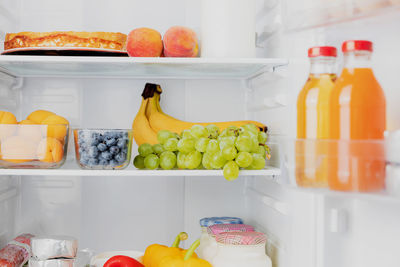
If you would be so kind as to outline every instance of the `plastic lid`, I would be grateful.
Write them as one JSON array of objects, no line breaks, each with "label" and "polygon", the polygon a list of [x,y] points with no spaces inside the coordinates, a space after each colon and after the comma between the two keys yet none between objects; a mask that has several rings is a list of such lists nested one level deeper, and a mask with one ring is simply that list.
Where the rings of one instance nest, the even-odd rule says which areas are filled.
[{"label": "plastic lid", "polygon": [[226,233],[222,233],[217,235],[216,237],[216,241],[223,244],[228,245],[254,245],[265,244],[267,240],[265,234],[258,232],[230,232]]},{"label": "plastic lid", "polygon": [[347,40],[349,41],[345,41],[342,46],[342,50],[343,52],[360,51],[368,51],[372,52],[373,50],[373,44],[371,41],[363,40]]},{"label": "plastic lid", "polygon": [[254,227],[249,225],[243,224],[224,224],[220,225],[213,225],[207,228],[209,234],[215,236],[221,233],[228,232],[254,232]]},{"label": "plastic lid", "polygon": [[243,224],[243,220],[241,218],[233,217],[207,217],[209,218],[204,218],[200,220],[200,223],[201,227],[208,227],[217,224]]},{"label": "plastic lid", "polygon": [[337,51],[336,47],[328,46],[320,46],[318,47],[313,47],[308,50],[308,57],[318,57],[322,56],[333,57],[337,57]]}]

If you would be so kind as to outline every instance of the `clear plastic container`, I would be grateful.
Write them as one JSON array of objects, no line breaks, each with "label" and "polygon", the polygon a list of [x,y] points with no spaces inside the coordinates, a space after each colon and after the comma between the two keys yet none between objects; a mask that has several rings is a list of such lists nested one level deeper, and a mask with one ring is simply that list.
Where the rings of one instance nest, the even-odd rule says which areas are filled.
[{"label": "clear plastic container", "polygon": [[20,124],[0,124],[0,168],[22,168],[45,169],[58,168],[62,166],[66,159],[69,133],[69,129],[68,125],[52,125]]},{"label": "clear plastic container", "polygon": [[400,197],[400,130],[393,132],[389,134],[386,142],[386,157],[388,165],[387,166],[386,173],[387,177],[386,182],[386,186],[388,193],[396,197]]},{"label": "clear plastic container", "polygon": [[129,164],[131,156],[132,136],[132,130],[122,129],[74,129],[74,135],[76,158],[78,165],[83,169],[97,169],[101,170],[114,169],[125,169]]},{"label": "clear plastic container", "polygon": [[[339,190],[338,188],[344,188],[344,191],[371,192],[383,191],[384,187],[386,174],[385,169],[386,165],[385,152],[385,140],[328,140],[306,139],[285,140],[281,142],[284,170],[290,178],[290,183],[297,186],[296,179],[298,174],[307,173],[310,179],[314,178],[317,183],[319,173],[326,173],[328,178],[328,182],[330,189]],[[299,162],[307,162],[307,165],[301,164],[296,164]]]}]

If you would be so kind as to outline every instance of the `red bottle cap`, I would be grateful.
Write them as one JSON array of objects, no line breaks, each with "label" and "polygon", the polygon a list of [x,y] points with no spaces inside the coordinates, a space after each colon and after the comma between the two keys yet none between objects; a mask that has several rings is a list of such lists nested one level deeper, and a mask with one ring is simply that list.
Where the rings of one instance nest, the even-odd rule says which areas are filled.
[{"label": "red bottle cap", "polygon": [[368,51],[372,52],[373,50],[373,44],[371,41],[363,40],[347,40],[349,41],[345,41],[342,46],[342,50],[343,52],[360,51]]},{"label": "red bottle cap", "polygon": [[328,46],[321,46],[319,47],[313,47],[308,50],[308,57],[317,57],[321,56],[336,57],[337,55],[337,51],[336,47]]}]

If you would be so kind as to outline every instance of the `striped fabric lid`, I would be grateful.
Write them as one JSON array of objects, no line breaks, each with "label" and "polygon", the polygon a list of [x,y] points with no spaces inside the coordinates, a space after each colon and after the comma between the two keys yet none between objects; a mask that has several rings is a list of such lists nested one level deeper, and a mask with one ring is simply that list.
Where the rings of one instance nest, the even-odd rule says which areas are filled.
[{"label": "striped fabric lid", "polygon": [[202,218],[200,221],[201,228],[202,227],[207,227],[218,224],[243,224],[243,220],[241,218],[233,217],[208,217],[206,218]]},{"label": "striped fabric lid", "polygon": [[220,225],[213,225],[207,228],[208,233],[213,236],[215,236],[221,233],[228,232],[253,232],[255,231],[253,226],[244,224],[224,224]]},{"label": "striped fabric lid", "polygon": [[265,244],[267,240],[265,234],[258,232],[230,232],[226,233],[222,233],[217,235],[216,237],[216,241],[223,244],[230,245],[254,245]]}]

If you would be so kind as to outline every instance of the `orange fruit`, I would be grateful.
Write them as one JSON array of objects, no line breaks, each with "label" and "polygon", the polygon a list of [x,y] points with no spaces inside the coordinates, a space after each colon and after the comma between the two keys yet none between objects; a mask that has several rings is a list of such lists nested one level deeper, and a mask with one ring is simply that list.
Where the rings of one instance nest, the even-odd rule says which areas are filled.
[{"label": "orange fruit", "polygon": [[37,156],[40,161],[45,162],[51,163],[58,162],[62,160],[64,155],[64,151],[63,146],[61,142],[55,138],[49,137],[48,137],[41,140],[37,149]]},{"label": "orange fruit", "polygon": [[47,128],[47,137],[52,137],[64,142],[67,132],[69,123],[66,119],[60,116],[56,115],[51,115],[41,122],[42,125],[48,125]]},{"label": "orange fruit", "polygon": [[43,110],[37,110],[28,115],[27,120],[33,121],[34,122],[38,124],[41,124],[43,120],[44,120],[48,117],[52,115],[55,115],[55,113],[49,111]]}]

